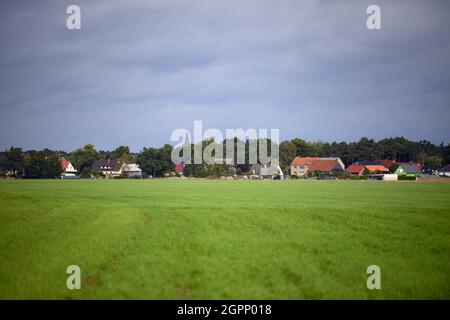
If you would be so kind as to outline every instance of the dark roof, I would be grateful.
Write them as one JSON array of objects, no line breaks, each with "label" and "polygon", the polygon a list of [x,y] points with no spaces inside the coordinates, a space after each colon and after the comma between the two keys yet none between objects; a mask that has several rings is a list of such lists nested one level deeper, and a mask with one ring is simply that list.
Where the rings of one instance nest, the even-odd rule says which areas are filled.
[{"label": "dark roof", "polygon": [[420,174],[422,173],[419,168],[418,169],[416,165],[405,164],[402,164],[401,167],[409,174]]},{"label": "dark roof", "polygon": [[422,164],[421,164],[417,162],[397,162],[398,165],[413,165],[417,167],[419,169],[423,168],[422,167]]},{"label": "dark roof", "polygon": [[376,160],[379,162],[387,168],[390,168],[395,162],[395,160],[381,159],[383,160]]},{"label": "dark roof", "polygon": [[450,172],[450,164],[445,166],[438,171],[442,172]]},{"label": "dark roof", "polygon": [[379,161],[356,161],[356,162],[352,164],[355,165],[365,165],[363,166],[370,165],[384,165]]},{"label": "dark roof", "polygon": [[92,169],[95,171],[117,171],[121,168],[122,164],[123,163],[119,160],[112,160],[110,159],[106,160],[103,159],[99,160],[95,160],[93,164],[92,165]]}]

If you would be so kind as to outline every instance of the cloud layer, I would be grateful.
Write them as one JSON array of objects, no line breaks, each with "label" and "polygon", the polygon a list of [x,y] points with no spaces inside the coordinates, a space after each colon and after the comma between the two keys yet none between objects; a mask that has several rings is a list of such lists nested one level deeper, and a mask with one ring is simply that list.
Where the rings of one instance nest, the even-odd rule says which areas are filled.
[{"label": "cloud layer", "polygon": [[66,9],[73,1],[41,1],[37,2],[3,1],[0,6],[0,148],[16,145],[26,148],[49,148],[70,150],[87,143],[93,143],[100,149],[111,149],[121,144],[129,145],[136,152],[144,146],[157,146],[170,142],[170,134],[177,127],[192,129],[194,120],[203,120],[205,127],[226,128],[279,128],[282,139],[300,137],[310,140],[355,140],[363,136],[375,138],[402,135],[412,139],[427,139],[437,143],[450,141],[450,4],[446,1],[377,1],[381,8],[382,30],[369,31],[366,27],[366,8],[374,1],[262,1],[177,0],[127,1],[84,1],[76,1],[82,11],[82,30],[72,32],[65,27]]}]

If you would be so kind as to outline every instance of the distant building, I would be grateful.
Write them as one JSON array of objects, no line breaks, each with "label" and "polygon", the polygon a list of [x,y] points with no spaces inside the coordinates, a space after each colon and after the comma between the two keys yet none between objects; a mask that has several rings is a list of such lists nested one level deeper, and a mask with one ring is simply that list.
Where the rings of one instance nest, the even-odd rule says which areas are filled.
[{"label": "distant building", "polygon": [[110,159],[106,160],[102,159],[100,160],[95,160],[93,164],[92,165],[92,170],[96,172],[101,172],[104,176],[108,178],[122,175],[123,168],[125,165],[122,161],[118,160],[112,160]]},{"label": "distant building", "polygon": [[334,157],[317,158],[315,157],[296,157],[291,164],[291,175],[304,176],[310,173],[319,172],[324,175],[328,175],[335,174],[344,173],[345,169],[345,165],[343,163],[340,158]]},{"label": "distant building", "polygon": [[414,166],[418,168],[419,170],[419,172],[422,168],[422,164],[421,164],[417,162],[396,162],[396,164],[401,165]]},{"label": "distant building", "polygon": [[184,171],[185,165],[182,163],[180,163],[175,165],[175,173],[180,176],[183,176],[184,175]]},{"label": "distant building", "polygon": [[449,177],[450,177],[450,165],[448,165],[444,167],[439,170],[438,169],[438,173],[440,176]]},{"label": "distant building", "polygon": [[311,157],[297,157],[292,161],[291,166],[291,175],[301,176],[305,176],[308,172],[309,169],[314,161],[319,160],[319,158]]},{"label": "distant building", "polygon": [[69,160],[67,160],[63,157],[61,157],[60,160],[60,164],[63,171],[63,173],[77,173],[77,171]]},{"label": "distant building", "polygon": [[416,165],[412,164],[402,164],[398,166],[398,167],[394,173],[394,174],[401,175],[406,175],[415,176],[420,175],[423,173],[421,171]]},{"label": "distant building", "polygon": [[389,167],[390,169],[395,162],[396,164],[395,160],[375,160],[385,167],[389,169]]},{"label": "distant building", "polygon": [[122,170],[122,174],[124,177],[135,178],[141,178],[142,176],[142,171],[137,164],[128,164],[124,165]]},{"label": "distant building", "polygon": [[396,163],[395,160],[391,160],[382,159],[378,160],[374,160],[366,161],[368,160],[358,161],[354,162],[353,165],[375,166],[383,166],[388,169],[395,163]]},{"label": "distant building", "polygon": [[354,175],[362,176],[364,172],[365,166],[363,165],[358,165],[352,164],[354,165],[350,165],[346,170],[347,173]]},{"label": "distant building", "polygon": [[62,179],[78,178],[78,176],[76,176],[77,171],[69,160],[67,160],[63,157],[62,157],[59,159],[62,171],[61,176]]},{"label": "distant building", "polygon": [[280,166],[275,164],[269,164],[265,165],[257,164],[253,164],[251,168],[250,169],[250,175],[256,177],[261,178],[278,179],[283,180],[284,178],[284,174]]},{"label": "distant building", "polygon": [[359,176],[363,175],[365,170],[369,171],[372,174],[389,174],[390,170],[384,166],[382,165],[368,165],[354,164],[350,166],[349,166],[346,171],[347,172],[353,175],[359,175]]}]

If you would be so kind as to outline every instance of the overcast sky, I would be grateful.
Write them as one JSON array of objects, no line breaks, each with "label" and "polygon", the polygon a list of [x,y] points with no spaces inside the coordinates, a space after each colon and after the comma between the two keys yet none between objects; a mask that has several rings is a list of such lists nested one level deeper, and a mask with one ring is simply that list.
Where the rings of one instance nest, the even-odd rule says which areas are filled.
[{"label": "overcast sky", "polygon": [[[12,145],[30,149],[52,148],[69,151],[91,142],[99,149],[112,149],[123,144],[138,152],[143,146],[159,146],[170,141],[171,132],[177,128],[193,129],[193,120],[202,120],[205,128],[279,128],[281,140],[299,137],[307,140],[354,141],[364,136],[376,139],[393,136],[403,136],[415,140],[426,139],[436,143],[450,142],[450,1],[360,1],[219,0],[63,1],[4,1],[0,1],[0,149]],[[66,7],[74,3],[81,7],[81,30],[67,30],[66,25]],[[371,3],[381,6],[381,30],[368,30],[366,9]]]}]

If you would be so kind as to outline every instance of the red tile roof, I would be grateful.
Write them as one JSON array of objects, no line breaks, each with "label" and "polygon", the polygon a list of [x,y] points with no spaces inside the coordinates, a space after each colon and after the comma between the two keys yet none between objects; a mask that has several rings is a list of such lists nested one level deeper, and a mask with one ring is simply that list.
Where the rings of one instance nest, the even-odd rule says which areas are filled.
[{"label": "red tile roof", "polygon": [[291,166],[310,166],[314,160],[319,160],[319,158],[313,157],[297,157],[292,161]]},{"label": "red tile roof", "polygon": [[61,158],[60,161],[61,166],[64,171],[69,165],[70,163],[71,162],[65,159],[66,158]]},{"label": "red tile roof", "polygon": [[308,171],[313,172],[319,170],[322,172],[330,172],[332,171],[335,164],[336,164],[336,160],[326,160],[318,159],[313,161]]},{"label": "red tile roof", "polygon": [[365,165],[364,167],[364,165],[350,165],[347,169],[346,171],[349,173],[354,174],[358,174],[363,170],[364,170]]},{"label": "red tile roof", "polygon": [[382,165],[366,165],[368,166],[364,166],[371,172],[388,173],[390,172],[389,169]]}]

